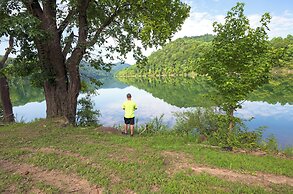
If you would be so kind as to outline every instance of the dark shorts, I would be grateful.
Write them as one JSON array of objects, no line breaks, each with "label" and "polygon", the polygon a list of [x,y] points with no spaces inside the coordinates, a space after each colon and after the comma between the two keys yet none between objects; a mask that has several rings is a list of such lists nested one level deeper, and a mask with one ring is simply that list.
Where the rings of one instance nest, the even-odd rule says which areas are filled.
[{"label": "dark shorts", "polygon": [[125,118],[124,116],[124,120],[125,124],[127,124],[134,125],[135,121],[135,120],[134,116],[133,118]]}]

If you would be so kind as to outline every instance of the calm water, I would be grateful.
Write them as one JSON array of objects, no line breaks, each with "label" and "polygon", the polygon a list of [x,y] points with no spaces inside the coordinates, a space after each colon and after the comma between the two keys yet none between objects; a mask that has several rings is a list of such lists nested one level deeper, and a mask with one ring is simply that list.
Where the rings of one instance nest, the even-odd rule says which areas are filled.
[{"label": "calm water", "polygon": [[[173,114],[175,112],[187,110],[191,108],[190,103],[199,106],[203,106],[208,101],[202,93],[207,92],[206,87],[194,87],[194,83],[190,84],[191,88],[183,88],[173,83],[162,84],[161,81],[159,86],[155,83],[151,82],[145,83],[147,81],[136,82],[133,84],[123,84],[117,81],[109,80],[102,88],[98,90],[98,95],[91,97],[95,104],[95,108],[100,110],[102,116],[100,120],[103,125],[110,126],[123,124],[123,111],[121,107],[127,93],[131,93],[134,101],[138,104],[138,109],[136,112],[136,116],[139,125],[149,121],[154,118],[164,115],[164,122],[170,126],[174,125],[175,121]],[[236,115],[242,118],[249,119],[253,117],[255,118],[246,124],[251,130],[261,126],[267,126],[264,135],[266,137],[270,134],[274,134],[278,141],[282,147],[289,146],[293,146],[293,104],[292,106],[291,95],[287,100],[287,102],[283,98],[281,103],[277,102],[267,97],[271,103],[261,100],[257,101],[253,100],[247,101],[243,104],[243,108],[237,111]],[[23,120],[27,122],[34,120],[36,118],[44,118],[46,107],[45,101],[41,101],[39,102],[30,102],[23,105],[14,107],[14,112],[18,120]],[[186,91],[183,93],[173,88],[175,88]],[[188,86],[187,81],[183,86]],[[183,82],[177,82],[180,84]],[[263,96],[263,91],[261,93]]]}]

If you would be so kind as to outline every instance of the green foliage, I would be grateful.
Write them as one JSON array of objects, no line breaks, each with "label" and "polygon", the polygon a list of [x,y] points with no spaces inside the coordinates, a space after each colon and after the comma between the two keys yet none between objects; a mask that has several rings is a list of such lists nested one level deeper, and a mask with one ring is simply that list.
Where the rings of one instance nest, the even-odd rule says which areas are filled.
[{"label": "green foliage", "polygon": [[88,93],[85,97],[81,98],[78,102],[80,106],[80,107],[77,112],[77,124],[80,126],[95,126],[99,125],[99,123],[98,116],[99,118],[101,114],[100,114],[99,110],[94,110],[94,105],[89,94]]},{"label": "green foliage", "polygon": [[289,35],[285,38],[277,37],[272,39],[270,42],[272,47],[271,52],[272,61],[272,65],[275,67],[286,67],[292,69],[293,67],[293,36],[291,35]]},{"label": "green foliage", "polygon": [[283,105],[288,104],[292,105],[293,101],[293,77],[289,75],[287,76],[280,76],[282,77],[276,76],[272,77],[269,83],[264,85],[253,92],[248,96],[247,100],[254,101],[264,101],[271,104],[275,104],[279,103]]},{"label": "green foliage", "polygon": [[289,157],[293,157],[293,147],[286,147],[283,151],[286,156]]},{"label": "green foliage", "polygon": [[147,63],[139,63],[124,70],[119,72],[116,76],[139,76],[143,75],[154,76],[170,76],[179,75],[184,76],[189,75],[193,75],[196,68],[195,62],[199,62],[206,49],[210,46],[210,40],[214,37],[211,35],[204,35],[205,36],[179,38],[173,41],[168,44],[157,51],[151,54],[148,58]]},{"label": "green foliage", "polygon": [[224,99],[223,103],[221,105],[224,110],[230,113],[241,106],[239,102],[245,99],[248,94],[260,86],[268,82],[270,66],[267,54],[269,49],[266,30],[271,17],[268,13],[265,13],[260,20],[261,26],[254,29],[250,27],[249,21],[244,14],[244,3],[237,3],[237,5],[228,12],[224,24],[214,22],[214,30],[217,34],[210,49],[205,55],[204,63],[200,63],[199,72],[212,78],[212,83]]},{"label": "green foliage", "polygon": [[[177,133],[181,134],[185,133],[187,135],[196,135],[201,142],[200,138],[205,137],[209,144],[216,145],[224,147],[229,146],[229,147],[246,148],[252,149],[261,148],[268,148],[264,146],[264,142],[261,141],[263,132],[263,128],[260,128],[253,131],[249,131],[244,124],[242,120],[238,118],[234,118],[235,125],[232,130],[228,130],[229,116],[221,114],[212,109],[196,108],[195,110],[175,113],[176,119],[176,123],[174,129]],[[269,141],[265,141],[266,145],[270,145],[273,144]]]},{"label": "green foliage", "polygon": [[269,135],[266,139],[262,141],[262,148],[268,151],[275,152],[279,151],[278,150],[278,144],[277,140],[274,135]]},{"label": "green foliage", "polygon": [[159,117],[157,117],[157,116],[148,122],[144,125],[139,127],[136,127],[137,132],[140,134],[147,134],[162,133],[166,132],[168,130],[168,126],[165,124],[164,123],[163,119],[164,115],[163,114]]},{"label": "green foliage", "polygon": [[218,130],[218,127],[219,123],[213,110],[209,109],[199,108],[197,108],[192,111],[178,112],[174,113],[174,114],[176,118],[176,123],[174,127],[174,130],[181,134],[183,133],[187,135],[192,135],[190,134],[195,133],[203,135],[209,135],[214,131]]},{"label": "green foliage", "polygon": [[[83,59],[91,64],[97,69],[109,69],[111,64],[104,62],[105,58],[112,60],[115,58],[116,54],[124,56],[131,51],[134,51],[134,56],[138,61],[143,59],[141,48],[135,44],[135,40],[140,40],[143,48],[163,45],[172,37],[173,33],[179,30],[184,20],[188,17],[190,8],[187,4],[183,3],[179,0],[165,0],[153,2],[141,1],[104,1],[90,2],[82,14],[86,15],[87,27],[86,36],[88,41],[81,47],[86,47],[87,52],[84,53]],[[1,17],[1,25],[7,26],[7,28],[1,28],[0,35],[3,29],[6,34],[8,30],[17,33],[20,49],[20,54],[15,61],[14,68],[11,67],[11,72],[26,76],[29,74],[34,74],[36,84],[47,80],[54,79],[55,74],[50,67],[42,67],[43,59],[36,58],[37,54],[36,47],[40,41],[44,44],[48,43],[53,40],[54,32],[39,24],[43,21],[39,14],[32,14],[27,7],[30,3],[23,3],[12,0],[4,0],[0,5],[0,14],[7,17]],[[51,18],[58,29],[61,36],[61,40],[58,44],[63,51],[68,49],[71,54],[74,49],[74,44],[78,42],[77,48],[81,46],[78,41],[82,38],[72,29],[79,29],[79,20],[78,15],[82,1],[62,1],[49,8],[56,13],[56,18]],[[106,40],[110,37],[113,38],[117,44],[108,44]],[[98,55],[91,54],[96,44],[101,49],[97,49]],[[42,10],[44,6],[40,6]],[[62,23],[63,26],[57,23]],[[39,50],[37,52],[44,52]]]}]

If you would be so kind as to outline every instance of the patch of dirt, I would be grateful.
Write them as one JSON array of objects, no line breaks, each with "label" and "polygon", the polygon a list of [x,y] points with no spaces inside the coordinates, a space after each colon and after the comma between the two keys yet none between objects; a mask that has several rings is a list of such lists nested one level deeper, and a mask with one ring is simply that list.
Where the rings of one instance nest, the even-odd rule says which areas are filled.
[{"label": "patch of dirt", "polygon": [[[101,166],[99,164],[95,163],[89,158],[84,157],[77,153],[75,153],[68,151],[64,150],[60,150],[50,147],[39,148],[39,149],[30,148],[26,147],[28,148],[22,148],[23,150],[27,150],[33,152],[53,153],[60,155],[63,155],[77,158],[81,161],[99,170],[101,169]],[[111,181],[111,183],[116,184],[120,182],[121,181],[120,177],[119,177],[115,175],[110,175],[109,177]]]},{"label": "patch of dirt", "polygon": [[[281,152],[271,153],[265,152],[267,151],[257,150],[252,150],[239,148],[225,147],[214,146],[210,145],[202,144],[197,144],[200,146],[208,148],[212,148],[218,150],[226,151],[230,151],[234,153],[253,155],[257,156],[261,156],[274,155],[272,156],[277,157],[293,160],[293,157],[291,156],[285,156],[287,155]],[[230,150],[226,148],[230,148],[232,150]]]},{"label": "patch of dirt", "polygon": [[27,193],[34,194],[44,194],[46,193],[41,190],[37,188],[33,188]]},{"label": "patch of dirt", "polygon": [[248,184],[255,184],[262,185],[266,186],[272,183],[277,184],[285,184],[293,186],[293,178],[279,175],[268,174],[260,172],[258,172],[254,175],[240,173],[226,169],[224,169],[196,164],[193,162],[191,157],[185,154],[181,153],[166,151],[162,153],[165,158],[164,162],[167,167],[167,173],[171,175],[180,170],[185,169],[192,169],[196,173],[207,173],[214,176],[227,179],[227,180],[240,182]]},{"label": "patch of dirt", "polygon": [[121,131],[119,129],[111,127],[106,127],[102,126],[95,129],[98,131],[104,133],[117,134],[121,134]]},{"label": "patch of dirt", "polygon": [[30,176],[30,178],[34,181],[43,181],[60,189],[67,193],[87,193],[98,194],[102,193],[102,188],[100,188],[96,186],[91,186],[88,181],[77,176],[73,174],[69,175],[64,174],[61,172],[55,170],[49,171],[31,165],[25,164],[15,164],[9,161],[5,160],[0,160],[0,168],[10,172],[16,173],[20,174],[24,176]]},{"label": "patch of dirt", "polygon": [[128,189],[123,192],[126,194],[137,194],[135,192],[129,189]]},{"label": "patch of dirt", "polygon": [[158,192],[160,189],[161,188],[157,185],[152,185],[151,190],[151,192]]}]

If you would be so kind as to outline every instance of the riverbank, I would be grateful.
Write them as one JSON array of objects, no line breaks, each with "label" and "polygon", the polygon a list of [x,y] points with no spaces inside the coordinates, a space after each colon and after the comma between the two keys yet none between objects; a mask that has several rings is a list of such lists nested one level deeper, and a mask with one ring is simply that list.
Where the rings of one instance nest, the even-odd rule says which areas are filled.
[{"label": "riverbank", "polygon": [[191,138],[165,134],[151,135],[122,136],[119,132],[101,130],[97,128],[62,127],[63,123],[57,120],[52,121],[40,120],[39,121],[27,124],[16,124],[0,128],[0,177],[2,181],[0,185],[0,191],[14,193],[62,192],[129,193],[147,193],[151,192],[166,193],[277,193],[290,193],[293,188],[293,159],[271,155],[254,155],[246,153],[227,152],[218,148],[206,147],[197,143]]}]

